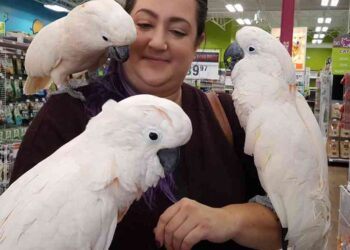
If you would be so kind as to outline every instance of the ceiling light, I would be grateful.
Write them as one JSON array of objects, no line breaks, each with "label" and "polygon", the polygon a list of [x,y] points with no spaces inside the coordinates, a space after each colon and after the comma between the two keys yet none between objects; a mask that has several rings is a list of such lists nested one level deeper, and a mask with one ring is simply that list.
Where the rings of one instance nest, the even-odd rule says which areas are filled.
[{"label": "ceiling light", "polygon": [[240,25],[244,25],[245,24],[243,19],[242,18],[238,18],[237,20],[236,18],[236,22]]},{"label": "ceiling light", "polygon": [[322,32],[327,32],[328,31],[328,27],[322,27]]},{"label": "ceiling light", "polygon": [[322,28],[323,27],[317,26],[315,29],[316,32],[320,32]]},{"label": "ceiling light", "polygon": [[241,4],[235,4],[234,7],[238,12],[243,12],[243,8]]},{"label": "ceiling light", "polygon": [[44,3],[44,7],[45,7],[54,11],[59,12],[69,12],[69,10],[63,7],[57,5],[45,4]]},{"label": "ceiling light", "polygon": [[340,0],[331,0],[331,4],[329,4],[333,7],[336,7],[338,5],[339,1]]},{"label": "ceiling light", "polygon": [[225,6],[228,11],[232,12],[236,12],[236,11],[233,5],[231,4],[226,4],[226,6]]},{"label": "ceiling light", "polygon": [[319,37],[319,34],[314,34],[313,38],[316,39],[320,38]]},{"label": "ceiling light", "polygon": [[332,20],[332,18],[328,17],[325,19],[325,23],[330,24]]},{"label": "ceiling light", "polygon": [[245,20],[244,18],[244,23],[247,25],[251,25],[251,23],[250,19],[246,18]]},{"label": "ceiling light", "polygon": [[320,33],[319,38],[323,39],[325,36],[325,34],[321,34]]},{"label": "ceiling light", "polygon": [[322,40],[318,39],[317,42],[319,44],[323,43],[322,42]]},{"label": "ceiling light", "polygon": [[322,17],[318,17],[317,20],[318,23],[322,24],[324,22],[324,18]]},{"label": "ceiling light", "polygon": [[318,41],[314,39],[313,41],[312,39],[312,44],[316,44],[317,42]]},{"label": "ceiling light", "polygon": [[321,2],[321,6],[328,6],[329,0],[322,0]]}]

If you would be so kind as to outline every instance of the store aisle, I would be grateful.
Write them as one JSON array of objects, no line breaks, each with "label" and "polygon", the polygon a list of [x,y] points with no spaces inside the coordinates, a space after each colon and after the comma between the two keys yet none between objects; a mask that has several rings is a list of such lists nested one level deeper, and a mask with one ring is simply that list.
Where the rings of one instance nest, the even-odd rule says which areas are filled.
[{"label": "store aisle", "polygon": [[337,244],[338,217],[339,203],[339,186],[347,183],[347,173],[348,169],[344,167],[335,167],[331,166],[330,168],[329,166],[329,179],[330,197],[332,209],[331,212],[331,230],[327,250],[336,250]]}]

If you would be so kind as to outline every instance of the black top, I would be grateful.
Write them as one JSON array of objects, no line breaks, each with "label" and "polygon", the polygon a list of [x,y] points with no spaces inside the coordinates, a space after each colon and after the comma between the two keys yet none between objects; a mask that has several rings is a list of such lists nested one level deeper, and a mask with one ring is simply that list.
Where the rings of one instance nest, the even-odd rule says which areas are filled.
[{"label": "black top", "polygon": [[[181,148],[181,156],[180,165],[175,171],[175,179],[176,187],[175,194],[177,198],[187,197],[213,207],[220,207],[235,203],[245,203],[250,198],[258,194],[265,194],[259,182],[253,159],[243,153],[245,135],[236,115],[231,97],[225,94],[219,96],[231,126],[233,133],[234,146],[229,144],[214,115],[206,95],[199,90],[183,83],[182,90],[182,107],[191,120],[193,128],[193,133],[189,142]],[[44,159],[60,147],[78,135],[84,130],[89,118],[86,106],[80,101],[71,97],[67,94],[52,95],[40,111],[28,129],[17,156],[11,180],[12,182],[25,172]],[[133,203],[123,220],[119,223],[110,249],[127,250],[138,250],[157,249],[154,238],[153,230],[157,223],[159,217],[164,210],[172,204],[163,194],[157,193],[155,200],[155,207],[151,209],[146,205],[143,199]],[[196,245],[193,249],[247,249],[231,241],[221,244],[214,244],[204,241]],[[80,89],[87,97],[93,90],[94,86],[89,85]],[[107,98],[120,99],[116,96]]]}]

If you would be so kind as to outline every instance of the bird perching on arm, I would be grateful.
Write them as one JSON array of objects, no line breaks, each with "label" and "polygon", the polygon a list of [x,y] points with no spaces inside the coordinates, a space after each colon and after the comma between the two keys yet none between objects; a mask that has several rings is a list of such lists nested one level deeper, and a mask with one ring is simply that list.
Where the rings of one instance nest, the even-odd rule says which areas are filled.
[{"label": "bird perching on arm", "polygon": [[28,76],[24,86],[24,93],[27,95],[35,94],[42,89],[48,88],[51,80],[59,86],[67,86],[68,93],[76,97],[80,98],[78,93],[74,92],[69,85],[69,76],[84,71],[94,71],[106,62],[108,54],[111,57],[119,61],[125,61],[128,57],[128,51],[127,46],[133,42],[136,38],[136,29],[132,18],[123,8],[120,4],[113,0],[92,0],[79,5],[71,10],[67,15],[45,26],[35,37],[28,48],[25,59],[25,68]]},{"label": "bird perching on arm", "polygon": [[101,112],[90,120],[84,132],[60,148],[50,156],[38,164],[13,183],[0,197],[0,250],[25,250],[29,249],[44,250],[80,250],[84,249],[101,250],[107,250],[112,240],[117,224],[125,214],[133,201],[139,198],[148,188],[156,186],[159,180],[173,171],[179,160],[179,147],[184,144],[190,139],[192,132],[191,121],[179,106],[170,100],[148,95],[138,95],[125,99],[118,103],[111,100],[104,104]]},{"label": "bird perching on arm", "polygon": [[291,57],[283,45],[274,37],[260,28],[254,27],[244,27],[236,33],[236,40],[244,52],[244,57],[235,66],[232,72],[232,78],[234,85],[233,98],[235,107],[241,126],[245,129],[246,135],[244,150],[246,154],[253,155],[261,184],[267,193],[280,220],[282,227],[289,229],[286,238],[296,250],[320,250],[325,248],[330,224],[330,207],[328,181],[328,168],[325,145],[319,127],[313,114],[303,96],[297,92],[291,91],[289,85],[295,82],[295,72]]}]

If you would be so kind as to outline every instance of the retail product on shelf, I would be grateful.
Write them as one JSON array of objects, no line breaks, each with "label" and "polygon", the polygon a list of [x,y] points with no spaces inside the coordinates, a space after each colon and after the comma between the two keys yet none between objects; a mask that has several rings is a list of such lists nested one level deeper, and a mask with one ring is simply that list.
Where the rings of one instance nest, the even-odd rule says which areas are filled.
[{"label": "retail product on shelf", "polygon": [[1,144],[0,147],[0,195],[5,191],[9,184],[11,174],[14,162],[14,160],[17,154],[20,144],[18,141],[17,143],[5,144]]}]

